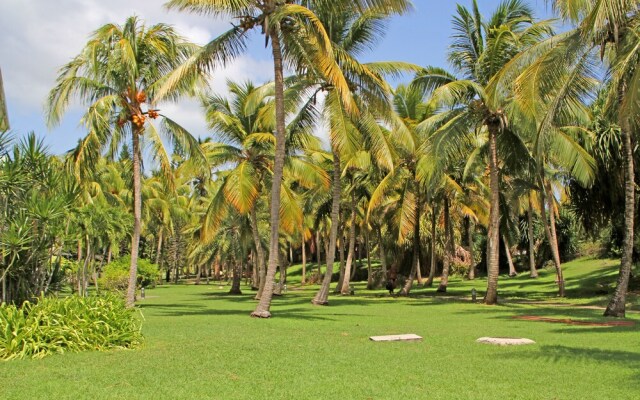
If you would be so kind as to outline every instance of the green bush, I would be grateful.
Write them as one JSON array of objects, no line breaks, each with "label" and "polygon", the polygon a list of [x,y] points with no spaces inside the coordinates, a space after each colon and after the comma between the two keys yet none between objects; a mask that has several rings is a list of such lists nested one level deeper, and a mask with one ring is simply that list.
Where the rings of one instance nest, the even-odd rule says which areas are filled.
[{"label": "green bush", "polygon": [[[108,290],[122,291],[127,289],[128,283],[131,256],[125,256],[113,261],[105,266],[103,269],[102,275],[98,282],[100,288]],[[139,287],[154,287],[159,276],[159,271],[158,266],[145,259],[138,259],[138,263],[137,282]]]},{"label": "green bush", "polygon": [[0,305],[0,359],[6,360],[28,358],[42,358],[51,354],[92,350],[102,351],[115,348],[132,348],[141,344],[142,340],[140,319],[136,318],[133,311],[126,308],[123,300],[115,295],[84,297],[72,296],[64,298],[40,298],[37,303],[25,302],[21,308],[11,305]]}]

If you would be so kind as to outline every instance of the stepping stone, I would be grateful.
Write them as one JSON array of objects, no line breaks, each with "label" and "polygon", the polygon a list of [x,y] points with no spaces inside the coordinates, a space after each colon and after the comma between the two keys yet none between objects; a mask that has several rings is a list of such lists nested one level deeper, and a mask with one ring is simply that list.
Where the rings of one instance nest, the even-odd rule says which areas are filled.
[{"label": "stepping stone", "polygon": [[415,334],[402,334],[400,335],[395,335],[377,336],[373,336],[369,339],[375,342],[400,341],[407,341],[422,340],[423,338],[422,337]]},{"label": "stepping stone", "polygon": [[522,345],[535,344],[535,341],[525,338],[511,338],[489,337],[482,337],[478,339],[477,338],[476,342],[503,346],[514,345]]}]

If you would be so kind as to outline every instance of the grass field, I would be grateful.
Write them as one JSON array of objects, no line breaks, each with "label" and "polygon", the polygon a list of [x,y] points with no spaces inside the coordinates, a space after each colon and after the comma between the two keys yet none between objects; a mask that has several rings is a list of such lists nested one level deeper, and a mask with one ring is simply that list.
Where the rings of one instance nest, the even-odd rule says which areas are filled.
[{"label": "grass field", "polygon": [[[147,291],[147,298],[139,303],[144,321],[145,346],[139,350],[68,354],[37,361],[29,360],[0,363],[0,399],[503,399],[640,399],[640,313],[629,313],[629,319],[638,325],[630,327],[595,327],[517,320],[512,317],[529,315],[603,322],[602,310],[581,307],[602,305],[606,297],[595,293],[615,278],[617,262],[604,260],[583,260],[565,264],[569,298],[556,300],[552,271],[544,271],[540,279],[501,277],[500,292],[504,300],[500,306],[490,307],[468,301],[472,286],[483,292],[485,282],[452,280],[447,296],[434,296],[435,289],[418,289],[413,298],[391,298],[382,291],[366,291],[363,284],[356,284],[356,296],[330,298],[330,307],[314,307],[309,302],[317,287],[296,287],[296,271],[291,271],[288,294],[274,300],[271,320],[258,320],[247,317],[256,304],[249,289],[241,296],[229,296],[218,284],[166,286]],[[518,347],[498,347],[474,343],[481,336],[528,337],[538,344]],[[422,342],[373,343],[368,336],[411,332],[424,337]],[[637,297],[631,297],[630,309],[640,311]],[[544,304],[525,304],[529,300]]]}]

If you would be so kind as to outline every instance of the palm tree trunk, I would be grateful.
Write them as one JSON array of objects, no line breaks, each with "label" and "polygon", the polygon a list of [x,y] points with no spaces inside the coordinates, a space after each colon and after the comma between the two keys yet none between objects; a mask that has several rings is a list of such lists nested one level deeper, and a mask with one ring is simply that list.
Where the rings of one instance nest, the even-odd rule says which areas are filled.
[{"label": "palm tree trunk", "polygon": [[451,227],[449,204],[448,197],[445,196],[444,201],[444,220],[445,228],[444,226],[445,236],[445,246],[443,265],[443,269],[439,285],[436,292],[444,293],[447,291],[448,281],[450,269],[450,265],[452,260],[453,255],[451,251],[451,247],[452,247],[450,231]]},{"label": "palm tree trunk", "polygon": [[266,275],[265,262],[264,251],[261,244],[257,221],[257,215],[255,205],[251,208],[250,215],[250,222],[255,251],[257,256],[258,276],[258,291],[255,297],[258,301],[261,297],[264,289],[264,285],[266,281]]},{"label": "palm tree trunk", "polygon": [[137,275],[137,263],[141,230],[141,151],[139,137],[143,132],[144,127],[138,127],[134,125],[133,134],[133,150],[132,154],[133,160],[133,204],[134,222],[131,249],[131,259],[126,299],[126,307],[133,307],[136,299]]},{"label": "palm tree trunk", "polygon": [[436,267],[436,231],[437,215],[435,207],[432,209],[431,232],[430,265],[430,269],[428,278],[423,287],[430,287],[433,285],[433,281],[435,277]]},{"label": "palm tree trunk", "polygon": [[470,261],[468,276],[468,280],[474,280],[475,278],[474,244],[473,237],[474,227],[474,223],[471,218],[467,218],[466,221],[467,222],[466,227],[466,232],[468,248],[469,255]]},{"label": "palm tree trunk", "polygon": [[420,264],[419,260],[420,258],[420,213],[421,207],[420,194],[419,191],[416,195],[416,203],[414,215],[413,249],[412,260],[412,268],[409,276],[403,287],[399,293],[399,296],[408,296],[411,290],[416,273],[418,271]]},{"label": "palm tree trunk", "polygon": [[306,242],[304,238],[304,232],[302,232],[302,241],[301,245],[302,259],[302,270],[301,283],[302,285],[306,284]]},{"label": "palm tree trunk", "polygon": [[624,318],[626,311],[626,297],[628,289],[631,269],[634,237],[635,199],[634,166],[632,141],[629,128],[626,125],[622,130],[623,147],[625,167],[625,229],[620,269],[616,289],[604,313],[604,316],[617,317]]},{"label": "palm tree trunk", "polygon": [[[553,194],[549,183],[544,181],[546,180],[542,176],[542,185],[544,193],[541,197],[542,206],[541,207],[541,213],[550,247],[556,271],[556,279],[558,286],[559,294],[560,298],[565,296],[563,275],[562,271],[557,239],[555,224],[555,216],[553,198]],[[546,208],[547,206],[549,215],[547,220],[545,205],[544,202],[546,198]]]},{"label": "palm tree trunk", "polygon": [[273,291],[273,281],[275,276],[278,258],[280,215],[279,216],[280,206],[281,187],[283,176],[283,170],[286,152],[285,141],[286,137],[283,70],[282,53],[280,43],[279,33],[274,29],[269,34],[272,44],[274,68],[275,103],[276,113],[276,146],[272,180],[270,214],[270,244],[268,266],[263,291],[256,309],[251,315],[252,317],[267,318],[271,317],[270,308]]},{"label": "palm tree trunk", "polygon": [[230,289],[229,294],[238,295],[242,294],[240,287],[241,280],[242,274],[242,264],[240,263],[234,263],[233,271],[232,284],[232,285]]},{"label": "palm tree trunk", "polygon": [[489,161],[490,183],[490,208],[487,247],[487,271],[488,275],[487,290],[484,301],[485,304],[490,305],[497,304],[498,300],[497,290],[498,288],[499,266],[499,239],[500,235],[499,230],[499,177],[497,147],[497,135],[499,131],[499,122],[493,121],[488,124],[489,138]]},{"label": "palm tree trunk", "polygon": [[316,283],[321,277],[321,256],[322,250],[321,243],[320,228],[318,225],[318,229],[316,232],[316,254],[317,270],[315,274],[317,278]]},{"label": "palm tree trunk", "polygon": [[356,210],[356,203],[355,194],[356,193],[352,192],[352,199],[351,206],[352,208],[351,223],[349,231],[349,247],[347,259],[345,268],[344,279],[340,290],[342,295],[349,295],[350,293],[349,287],[351,278],[351,270],[355,255],[356,227],[356,219],[357,215]]},{"label": "palm tree trunk", "polygon": [[340,235],[342,236],[337,243],[338,248],[340,265],[338,281],[334,290],[334,294],[340,294],[341,290],[344,279],[345,269],[345,253],[344,249],[345,241],[343,234]]},{"label": "palm tree trunk", "polygon": [[163,231],[161,228],[158,235],[158,240],[156,256],[156,265],[160,265],[162,249],[163,239]]},{"label": "palm tree trunk", "polygon": [[332,195],[331,222],[330,235],[328,247],[328,252],[326,252],[327,267],[321,287],[319,291],[311,302],[316,305],[328,305],[328,296],[330,288],[331,276],[333,271],[333,267],[337,237],[338,226],[339,222],[339,214],[341,190],[341,169],[340,160],[337,149],[334,146],[333,157],[333,180],[332,184],[333,190]]},{"label": "palm tree trunk", "polygon": [[513,277],[517,275],[517,270],[516,272],[515,266],[513,262],[510,246],[508,239],[506,235],[502,235],[505,249],[505,252],[507,257],[509,268],[509,277]]},{"label": "palm tree trunk", "polygon": [[367,265],[367,269],[368,273],[367,278],[367,289],[372,290],[374,285],[373,284],[372,267],[370,253],[370,247],[369,232],[367,228],[365,231],[365,245],[366,249]]},{"label": "palm tree trunk", "polygon": [[529,256],[530,278],[538,278],[538,274],[535,263],[535,246],[534,241],[533,218],[533,206],[532,202],[531,195],[529,195],[528,202],[527,223],[528,221],[528,250]]},{"label": "palm tree trunk", "polygon": [[383,237],[382,236],[381,231],[379,228],[377,231],[379,246],[379,254],[382,271],[382,279],[385,280],[387,279],[387,266],[386,253],[384,249]]}]

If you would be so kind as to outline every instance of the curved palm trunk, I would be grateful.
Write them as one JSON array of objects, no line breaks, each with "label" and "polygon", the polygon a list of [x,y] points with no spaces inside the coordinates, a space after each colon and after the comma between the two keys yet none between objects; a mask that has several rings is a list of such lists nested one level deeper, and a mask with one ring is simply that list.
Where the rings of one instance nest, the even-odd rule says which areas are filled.
[{"label": "curved palm trunk", "polygon": [[474,247],[473,236],[474,228],[474,223],[471,218],[467,218],[466,234],[467,238],[468,250],[470,258],[470,263],[468,275],[468,279],[473,280],[475,279],[475,274]]},{"label": "curved palm trunk", "polygon": [[250,222],[252,233],[252,237],[254,242],[254,246],[256,251],[258,271],[258,291],[255,297],[256,301],[261,298],[264,288],[264,284],[266,280],[266,275],[265,262],[264,251],[261,244],[258,227],[257,220],[255,205],[251,208],[250,215]]},{"label": "curved palm trunk", "polygon": [[[565,295],[563,274],[562,271],[557,239],[555,223],[555,216],[552,191],[549,183],[545,182],[544,178],[541,178],[543,183],[544,193],[541,199],[542,204],[541,207],[541,213],[547,237],[549,242],[556,271],[556,279],[558,287],[558,293],[560,297],[564,297]],[[544,202],[546,198],[546,205],[549,215],[547,220],[546,210]]]},{"label": "curved palm trunk", "polygon": [[532,200],[530,194],[528,201],[528,206],[529,206],[527,214],[528,226],[528,250],[529,256],[530,278],[538,278],[538,274],[535,263],[535,246],[534,242],[533,219],[533,207]]},{"label": "curved palm trunk", "polygon": [[452,228],[450,218],[449,202],[448,197],[445,197],[444,202],[445,243],[445,252],[443,264],[443,269],[439,285],[436,292],[444,293],[447,291],[448,281],[450,269],[451,262],[453,254],[452,249],[453,244],[452,241],[452,235],[450,232]]},{"label": "curved palm trunk", "polygon": [[504,236],[503,234],[503,240],[505,249],[505,253],[507,257],[509,268],[509,276],[512,277],[516,276],[517,274],[514,263],[512,257],[510,245],[508,239],[505,234]]},{"label": "curved palm trunk", "polygon": [[271,193],[270,216],[270,242],[268,266],[262,294],[259,302],[255,310],[250,316],[254,317],[267,318],[271,317],[270,308],[273,289],[273,283],[275,276],[278,259],[279,234],[280,218],[279,212],[280,206],[281,186],[283,175],[283,170],[286,151],[285,144],[285,128],[284,87],[282,53],[280,43],[280,39],[277,31],[273,31],[269,34],[272,44],[272,49],[274,65],[274,75],[276,119],[276,144]]},{"label": "curved palm trunk", "polygon": [[133,307],[136,299],[137,273],[137,263],[141,230],[141,151],[139,137],[143,132],[143,128],[136,126],[133,130],[133,150],[132,154],[133,174],[133,204],[134,222],[131,249],[131,259],[126,299],[126,307]]},{"label": "curved palm trunk", "polygon": [[420,248],[420,210],[421,208],[420,195],[418,192],[416,195],[416,207],[414,219],[413,251],[412,258],[412,267],[410,275],[399,293],[399,296],[408,296],[411,290],[416,273],[419,268]]},{"label": "curved palm trunk", "polygon": [[625,166],[625,232],[624,236],[621,263],[616,289],[604,313],[604,316],[619,317],[624,319],[626,308],[626,296],[628,289],[631,269],[634,237],[635,199],[635,195],[633,150],[631,136],[627,126],[622,131],[623,146]]},{"label": "curved palm trunk", "polygon": [[350,293],[349,287],[351,278],[352,268],[353,263],[355,256],[356,227],[356,216],[357,218],[356,207],[355,195],[356,194],[352,193],[352,205],[351,225],[349,231],[349,248],[348,253],[343,280],[340,291],[342,295],[349,295]]},{"label": "curved palm trunk", "polygon": [[497,294],[499,270],[499,177],[497,153],[497,135],[499,130],[499,126],[496,122],[488,124],[489,136],[489,159],[490,181],[490,209],[487,248],[487,266],[488,278],[486,295],[484,300],[485,304],[490,305],[497,304],[498,298]]},{"label": "curved palm trunk", "polygon": [[432,209],[431,230],[430,267],[429,275],[427,280],[424,285],[424,287],[430,287],[433,285],[433,281],[435,277],[436,265],[436,232],[437,214],[435,209],[436,208]]},{"label": "curved palm trunk", "polygon": [[328,297],[334,260],[339,220],[339,213],[341,189],[341,177],[340,158],[335,150],[333,156],[334,157],[333,164],[333,185],[332,200],[330,237],[328,247],[326,254],[327,266],[323,281],[320,290],[311,302],[316,305],[328,305]]}]

